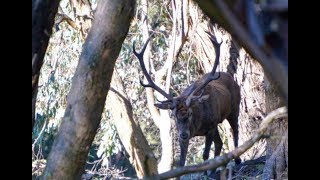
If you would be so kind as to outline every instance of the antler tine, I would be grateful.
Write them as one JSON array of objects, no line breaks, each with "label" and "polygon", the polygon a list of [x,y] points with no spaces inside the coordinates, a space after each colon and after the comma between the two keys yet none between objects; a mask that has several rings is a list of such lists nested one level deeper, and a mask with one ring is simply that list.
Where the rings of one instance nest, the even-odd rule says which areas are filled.
[{"label": "antler tine", "polygon": [[143,55],[151,37],[152,37],[153,33],[147,40],[142,49],[140,53],[136,52],[135,46],[135,42],[133,42],[133,52],[134,54],[138,59],[140,63],[143,73],[145,76],[148,82],[148,84],[144,84],[140,78],[140,84],[144,87],[150,87],[157,91],[165,97],[170,101],[174,100],[173,99],[173,97],[169,94],[167,93],[155,84],[152,80],[146,69],[143,59]]},{"label": "antler tine", "polygon": [[[210,40],[212,43],[214,47],[216,55],[215,61],[212,71],[210,73],[213,77],[215,73],[218,65],[219,63],[220,53],[220,49],[221,45],[223,42],[222,40],[219,44],[217,41],[216,37],[214,36],[210,33],[206,31],[206,32],[209,36]],[[213,79],[214,81],[214,79],[218,79],[220,76],[220,72],[218,77]]]},{"label": "antler tine", "polygon": [[213,44],[215,51],[216,55],[215,62],[211,71],[205,78],[201,83],[196,89],[192,91],[187,95],[188,97],[186,101],[186,105],[189,106],[194,95],[195,94],[204,88],[210,81],[218,79],[220,76],[220,71],[218,77],[215,78],[214,76],[217,69],[218,64],[219,66],[220,52],[220,47],[223,42],[222,40],[219,44],[217,41],[215,36],[214,36],[210,33],[206,31],[206,32],[209,36],[210,40]]}]

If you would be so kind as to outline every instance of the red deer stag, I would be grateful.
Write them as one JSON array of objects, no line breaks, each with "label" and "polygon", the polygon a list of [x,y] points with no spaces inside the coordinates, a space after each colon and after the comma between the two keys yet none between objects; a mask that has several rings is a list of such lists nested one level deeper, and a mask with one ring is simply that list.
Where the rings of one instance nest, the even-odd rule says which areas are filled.
[{"label": "red deer stag", "polygon": [[[217,67],[219,63],[220,49],[222,42],[218,43],[215,37],[208,33],[211,41],[215,48],[216,56],[214,65],[212,71],[208,73],[185,89],[180,96],[174,97],[164,91],[153,82],[145,67],[143,60],[143,55],[150,38],[147,41],[144,45],[140,53],[137,53],[135,49],[135,43],[133,43],[133,52],[138,59],[140,63],[142,70],[148,81],[148,84],[143,84],[140,79],[141,86],[150,87],[154,89],[164,96],[168,100],[162,101],[158,104],[154,105],[161,109],[171,109],[176,121],[176,125],[178,130],[180,147],[181,152],[179,165],[184,166],[190,138],[196,136],[206,136],[205,147],[203,154],[203,160],[208,160],[210,148],[213,140],[215,148],[215,157],[220,155],[223,144],[218,131],[217,125],[225,119],[227,119],[233,131],[234,146],[238,148],[238,121],[240,98],[240,89],[238,85],[230,74],[225,72],[220,72],[215,74]],[[238,164],[242,161],[239,157],[234,161]]]}]

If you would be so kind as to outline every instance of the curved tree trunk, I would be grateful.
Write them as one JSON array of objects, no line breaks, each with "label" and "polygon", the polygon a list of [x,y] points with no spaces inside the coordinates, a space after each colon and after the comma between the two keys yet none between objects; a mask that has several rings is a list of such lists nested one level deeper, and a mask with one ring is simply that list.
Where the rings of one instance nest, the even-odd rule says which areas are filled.
[{"label": "curved tree trunk", "polygon": [[111,110],[111,115],[114,123],[116,127],[120,138],[126,150],[130,156],[130,161],[133,165],[137,173],[138,178],[153,176],[157,174],[157,162],[152,151],[149,146],[147,141],[140,128],[139,124],[133,119],[132,112],[132,107],[125,91],[122,81],[119,76],[116,70],[115,70],[112,77],[111,88],[108,94],[107,101],[107,108]]},{"label": "curved tree trunk", "polygon": [[99,1],[95,15],[94,21],[83,48],[77,68],[72,82],[72,86],[67,98],[67,107],[57,135],[55,139],[50,153],[48,158],[47,165],[42,177],[44,179],[80,179],[83,172],[87,156],[101,119],[101,115],[109,88],[115,62],[119,54],[124,38],[126,37],[133,14],[135,6],[135,1],[123,0],[106,0]]},{"label": "curved tree trunk", "polygon": [[[160,130],[160,139],[162,147],[161,158],[158,167],[158,171],[159,173],[171,170],[173,163],[173,151],[172,136],[170,131],[171,129],[171,121],[167,111],[160,112],[154,105],[155,102],[154,97],[154,90],[151,88],[146,88],[147,104],[152,118],[156,125]],[[142,12],[141,17],[143,21],[143,27],[142,25],[144,43],[149,38],[148,19],[148,0],[142,0]],[[150,65],[154,62],[150,60],[151,49],[151,45],[148,45],[146,51],[144,55],[144,62],[148,71],[150,72]],[[155,73],[155,79],[161,79],[166,75],[163,73]],[[170,80],[165,82],[170,84]],[[173,66],[170,63],[169,66]],[[143,79],[146,81],[146,78]]]},{"label": "curved tree trunk", "polygon": [[[155,83],[162,86],[162,79],[166,79],[163,90],[164,89],[168,94],[171,80],[172,68],[174,62],[177,58],[186,40],[188,29],[187,14],[188,0],[174,0],[171,1],[173,10],[172,12],[173,26],[171,34],[171,46],[169,47],[168,54],[163,67],[155,73]],[[148,108],[153,119],[156,125],[160,130],[160,138],[162,146],[161,158],[158,167],[158,172],[161,173],[172,169],[174,156],[173,141],[171,129],[171,120],[168,110],[159,110],[154,106],[155,102],[154,96],[159,94],[155,94],[154,90],[150,88],[146,88],[147,100]],[[147,38],[148,40],[149,35],[148,28],[148,17],[147,19],[148,4],[146,0],[142,0],[142,13],[141,18],[143,21],[143,38],[145,43]],[[149,45],[148,45],[144,55],[144,60],[146,67],[147,71],[149,71],[149,67],[153,65],[150,56],[151,50]],[[157,96],[159,100],[163,97]]]},{"label": "curved tree trunk", "polygon": [[42,66],[44,57],[52,31],[53,26],[56,13],[57,13],[60,0],[32,0],[32,130],[35,122],[35,105],[37,96],[39,76],[40,76],[40,70]]}]

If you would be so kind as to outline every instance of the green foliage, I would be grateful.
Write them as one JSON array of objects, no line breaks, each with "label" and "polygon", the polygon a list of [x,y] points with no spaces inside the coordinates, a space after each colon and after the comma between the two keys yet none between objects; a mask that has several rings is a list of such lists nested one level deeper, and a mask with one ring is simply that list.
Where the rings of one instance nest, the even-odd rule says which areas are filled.
[{"label": "green foliage", "polygon": [[[47,156],[50,151],[55,135],[63,117],[67,102],[66,97],[71,87],[72,82],[72,78],[78,63],[84,41],[79,31],[72,28],[66,22],[62,22],[54,30],[49,42],[43,65],[40,73],[38,95],[36,105],[36,123],[32,134],[33,150],[33,163],[42,162]],[[132,45],[135,41],[138,51],[143,43],[142,36],[141,4],[138,0],[137,13],[133,21],[128,34],[124,42],[116,64],[116,68],[124,83],[125,88],[132,106],[134,119],[138,121],[142,130],[148,141],[151,148],[154,152],[157,159],[160,159],[161,146],[159,130],[154,123],[147,108],[145,89],[140,85],[139,80],[142,76],[141,68],[137,60],[133,55],[132,50]],[[149,9],[148,16],[150,24],[150,33],[154,32],[155,34],[152,40],[152,51],[151,56],[156,70],[160,69],[165,61],[170,43],[172,23],[171,20],[171,4],[169,0],[161,1],[157,0],[149,1]],[[96,164],[87,166],[87,172],[97,172],[99,168],[104,170],[109,173],[112,168],[108,166],[108,158],[121,151],[121,143],[114,125],[110,121],[110,115],[107,109],[102,115],[101,124],[91,148],[88,157],[88,162]],[[190,55],[188,43],[187,43],[180,54],[179,59],[174,65],[171,86],[174,95],[178,95],[191,81],[197,78],[199,69],[197,60],[194,56]],[[62,0],[60,5],[64,13],[73,19],[74,17],[69,1]],[[195,152],[197,151],[201,153],[189,153],[197,156],[188,156],[188,162],[192,164],[196,162],[201,162],[202,157],[202,148],[195,148]],[[178,149],[178,144],[176,143],[175,149]],[[93,1],[94,8],[96,1]]]}]

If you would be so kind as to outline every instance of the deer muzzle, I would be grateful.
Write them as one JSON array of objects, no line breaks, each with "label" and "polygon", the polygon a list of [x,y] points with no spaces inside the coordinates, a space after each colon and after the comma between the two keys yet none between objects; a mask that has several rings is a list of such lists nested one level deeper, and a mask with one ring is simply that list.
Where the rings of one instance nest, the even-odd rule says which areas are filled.
[{"label": "deer muzzle", "polygon": [[188,140],[190,136],[190,133],[185,131],[181,132],[179,135],[180,139],[184,141],[184,140]]}]

